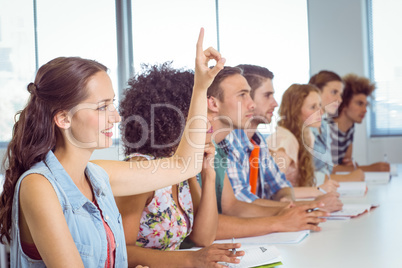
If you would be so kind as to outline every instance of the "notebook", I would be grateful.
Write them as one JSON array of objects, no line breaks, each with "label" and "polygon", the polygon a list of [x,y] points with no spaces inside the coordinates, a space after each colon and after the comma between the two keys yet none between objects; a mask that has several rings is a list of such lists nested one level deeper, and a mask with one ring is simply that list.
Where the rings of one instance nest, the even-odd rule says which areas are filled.
[{"label": "notebook", "polygon": [[257,246],[249,246],[243,247],[240,249],[246,253],[242,256],[237,258],[241,259],[239,264],[225,263],[219,263],[227,266],[231,268],[236,268],[261,267],[271,267],[279,265],[282,265],[280,254],[279,250],[275,246],[265,245],[261,245]]},{"label": "notebook", "polygon": [[364,172],[365,176],[365,180],[367,183],[378,184],[387,184],[390,180],[391,176],[390,172]]},{"label": "notebook", "polygon": [[[278,232],[260,236],[240,238],[236,238],[236,243],[241,243],[243,247],[243,245],[249,245],[280,244],[295,244],[299,243],[306,237],[310,234],[310,230],[302,230],[304,231],[292,232]],[[217,240],[213,243],[232,243],[231,238],[226,240]]]},{"label": "notebook", "polygon": [[366,194],[368,189],[367,187],[367,183],[365,182],[340,182],[337,191],[340,195],[340,197],[362,197]]},{"label": "notebook", "polygon": [[330,217],[327,217],[330,219],[334,217],[340,217],[347,218],[345,217],[353,218],[361,215],[369,211],[374,208],[378,207],[378,205],[366,204],[344,204],[342,210],[335,212],[331,213]]}]

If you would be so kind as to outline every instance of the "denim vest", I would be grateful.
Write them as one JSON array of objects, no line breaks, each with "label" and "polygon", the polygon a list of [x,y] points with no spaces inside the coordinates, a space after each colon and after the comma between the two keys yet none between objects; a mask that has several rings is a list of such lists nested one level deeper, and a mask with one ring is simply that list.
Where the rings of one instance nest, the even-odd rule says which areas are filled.
[{"label": "denim vest", "polygon": [[[22,250],[20,241],[19,220],[19,193],[21,181],[28,175],[33,173],[42,175],[47,178],[52,185],[57,195],[72,237],[75,243],[85,267],[95,267],[104,268],[107,257],[107,241],[106,232],[103,225],[100,212],[95,205],[80,192],[51,150],[49,151],[45,160],[36,164],[19,178],[15,190],[12,211],[12,221],[11,234],[12,238],[10,246],[10,263],[11,267],[45,267],[44,261],[30,259]],[[127,267],[127,254],[121,216],[116,205],[108,178],[108,174],[100,167],[92,163],[88,163],[85,172],[91,183],[95,197],[103,215],[104,219],[114,234],[116,249],[115,267]],[[43,235],[47,235],[45,229]]]}]

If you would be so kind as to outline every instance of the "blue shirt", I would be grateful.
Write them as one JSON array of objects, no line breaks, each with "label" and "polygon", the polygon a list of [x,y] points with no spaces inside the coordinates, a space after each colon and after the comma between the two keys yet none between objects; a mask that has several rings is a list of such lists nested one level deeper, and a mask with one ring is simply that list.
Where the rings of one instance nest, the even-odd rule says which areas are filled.
[{"label": "blue shirt", "polygon": [[[35,260],[31,259],[23,253],[20,242],[19,219],[19,195],[20,185],[22,181],[27,175],[35,173],[40,174],[47,178],[55,190],[65,217],[71,235],[75,243],[85,267],[95,267],[104,268],[107,257],[107,241],[106,232],[103,225],[100,212],[93,202],[87,199],[78,189],[68,174],[55,156],[52,151],[49,151],[45,160],[36,164],[22,175],[17,182],[13,201],[10,252],[10,263],[11,267],[46,267],[42,260]],[[108,224],[114,235],[116,246],[115,267],[127,267],[127,257],[126,246],[121,216],[115,202],[109,181],[108,174],[100,167],[92,163],[88,163],[85,172],[92,186],[95,198],[102,212],[104,221]],[[46,235],[45,230],[43,235]]]},{"label": "blue shirt", "polygon": [[259,159],[259,166],[258,185],[256,194],[252,193],[249,181],[250,167],[249,158],[254,146],[248,138],[244,130],[240,129],[235,129],[218,145],[222,148],[226,148],[228,155],[228,165],[227,174],[230,180],[236,198],[242,201],[248,202],[252,202],[259,198],[270,199],[281,189],[287,187],[291,187],[290,182],[286,180],[285,175],[279,169],[269,152],[268,146],[265,140],[257,130],[252,139],[260,146]]},{"label": "blue shirt", "polygon": [[332,140],[330,134],[329,126],[325,117],[322,119],[320,130],[317,128],[310,128],[315,137],[314,142],[314,148],[313,155],[315,170],[317,172],[321,172],[325,174],[331,174],[333,169],[332,157],[331,152],[331,144]]}]

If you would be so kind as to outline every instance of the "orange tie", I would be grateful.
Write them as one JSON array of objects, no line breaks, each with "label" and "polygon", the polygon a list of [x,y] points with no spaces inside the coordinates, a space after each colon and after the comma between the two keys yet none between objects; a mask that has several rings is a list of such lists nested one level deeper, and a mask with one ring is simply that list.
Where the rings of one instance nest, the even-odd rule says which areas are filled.
[{"label": "orange tie", "polygon": [[260,148],[259,145],[256,144],[254,140],[251,140],[254,146],[254,148],[251,153],[249,158],[250,168],[250,174],[249,179],[251,188],[251,192],[256,195],[258,179],[259,159],[259,152]]}]

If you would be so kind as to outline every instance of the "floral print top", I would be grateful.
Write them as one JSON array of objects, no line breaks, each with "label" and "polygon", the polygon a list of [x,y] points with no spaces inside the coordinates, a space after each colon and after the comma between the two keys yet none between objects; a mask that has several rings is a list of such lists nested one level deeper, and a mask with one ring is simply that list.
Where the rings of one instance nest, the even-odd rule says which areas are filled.
[{"label": "floral print top", "polygon": [[163,250],[174,250],[178,249],[183,240],[191,233],[193,221],[193,205],[189,185],[186,180],[178,185],[178,200],[181,207],[185,213],[182,213],[178,208],[173,198],[172,191],[172,185],[155,191],[154,197],[147,207],[143,210],[140,222],[140,226],[136,244],[138,246]]},{"label": "floral print top", "polygon": [[146,248],[151,248],[163,250],[174,250],[179,249],[181,243],[191,232],[194,219],[193,210],[193,204],[189,184],[187,180],[178,184],[178,202],[183,211],[179,210],[177,205],[173,198],[172,189],[172,185],[155,191],[153,199],[151,201],[144,209],[141,216],[139,231],[137,238],[136,245]]}]

